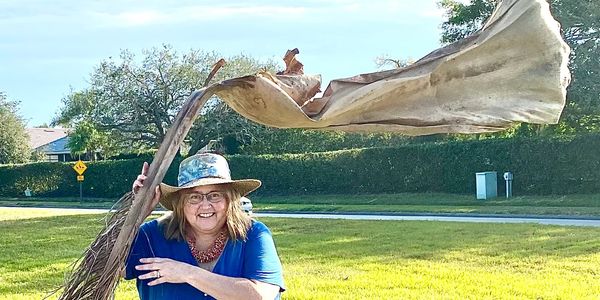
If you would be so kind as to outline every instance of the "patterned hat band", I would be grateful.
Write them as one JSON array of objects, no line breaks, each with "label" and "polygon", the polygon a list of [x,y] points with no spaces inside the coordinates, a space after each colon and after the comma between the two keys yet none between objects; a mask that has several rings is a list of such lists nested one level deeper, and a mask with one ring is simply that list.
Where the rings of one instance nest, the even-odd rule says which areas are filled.
[{"label": "patterned hat band", "polygon": [[214,179],[222,181],[223,180],[231,182],[233,180],[220,177],[216,177],[210,176],[212,177],[205,177],[197,179],[192,180],[188,182],[183,183],[178,185],[180,187],[186,187],[194,185],[194,184],[200,180],[207,179]]}]

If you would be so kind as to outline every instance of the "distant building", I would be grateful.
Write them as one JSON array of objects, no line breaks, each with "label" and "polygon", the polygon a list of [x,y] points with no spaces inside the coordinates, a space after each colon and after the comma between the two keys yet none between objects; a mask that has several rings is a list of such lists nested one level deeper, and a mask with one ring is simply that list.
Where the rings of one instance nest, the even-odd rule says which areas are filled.
[{"label": "distant building", "polygon": [[45,161],[54,162],[62,162],[72,161],[77,160],[71,156],[70,151],[67,145],[68,141],[68,130],[61,128],[28,128],[27,132],[29,135],[29,143],[32,150],[45,154]]}]

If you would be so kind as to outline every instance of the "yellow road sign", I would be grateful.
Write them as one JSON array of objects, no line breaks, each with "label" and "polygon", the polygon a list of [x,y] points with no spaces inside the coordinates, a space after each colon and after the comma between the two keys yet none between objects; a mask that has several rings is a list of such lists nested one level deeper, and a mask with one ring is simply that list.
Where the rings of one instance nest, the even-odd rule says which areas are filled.
[{"label": "yellow road sign", "polygon": [[82,175],[85,171],[87,168],[87,166],[82,162],[84,161],[79,160],[73,167],[73,168],[77,173],[78,175]]},{"label": "yellow road sign", "polygon": [[79,182],[84,181],[84,175],[78,175],[77,178],[78,183]]}]

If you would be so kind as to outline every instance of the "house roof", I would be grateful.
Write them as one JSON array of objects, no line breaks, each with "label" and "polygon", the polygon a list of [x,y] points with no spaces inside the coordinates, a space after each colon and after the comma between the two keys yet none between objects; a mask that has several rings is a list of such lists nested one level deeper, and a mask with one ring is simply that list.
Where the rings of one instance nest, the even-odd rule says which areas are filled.
[{"label": "house roof", "polygon": [[27,128],[27,132],[29,135],[29,144],[32,149],[36,149],[61,139],[67,136],[68,130],[63,128]]}]

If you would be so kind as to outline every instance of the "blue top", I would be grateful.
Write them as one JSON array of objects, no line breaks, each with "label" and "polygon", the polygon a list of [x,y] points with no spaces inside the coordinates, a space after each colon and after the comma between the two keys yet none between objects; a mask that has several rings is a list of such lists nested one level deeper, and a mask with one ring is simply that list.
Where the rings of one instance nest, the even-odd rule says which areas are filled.
[{"label": "blue top", "polygon": [[[149,271],[136,271],[135,266],[141,264],[138,259],[154,257],[168,258],[193,265],[198,266],[195,258],[193,257],[186,241],[168,240],[164,236],[163,231],[157,220],[153,220],[142,225],[133,245],[126,263],[126,270],[125,279],[136,279],[136,283],[139,294],[141,300],[168,299],[214,299],[214,298],[186,283],[164,283],[153,286],[146,285],[152,280],[140,280],[136,278]],[[276,251],[270,230],[261,222],[253,220],[245,241],[229,239],[212,272],[225,276],[251,279],[279,286],[282,293],[285,289],[282,273],[282,267]]]}]

